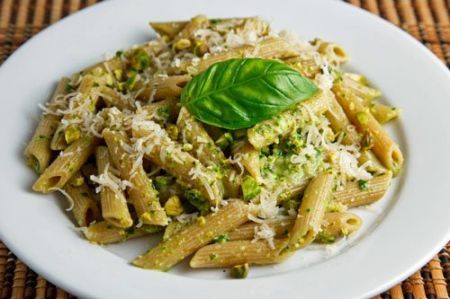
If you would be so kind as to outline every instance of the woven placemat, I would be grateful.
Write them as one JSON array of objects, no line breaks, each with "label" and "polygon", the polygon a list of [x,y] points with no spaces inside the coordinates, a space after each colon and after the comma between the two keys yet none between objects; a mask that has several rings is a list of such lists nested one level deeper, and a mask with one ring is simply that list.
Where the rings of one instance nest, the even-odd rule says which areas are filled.
[{"label": "woven placemat", "polygon": [[[408,32],[436,54],[436,56],[450,67],[450,1],[442,0],[348,0],[347,2],[367,10],[379,16],[384,18]],[[87,6],[95,4],[98,0],[0,0],[0,63],[4,61],[12,52],[30,37],[49,25],[70,14]],[[63,290],[58,288],[26,266],[0,241],[0,299],[13,298],[75,298]],[[406,280],[374,298],[411,299],[442,299],[449,298],[450,288],[450,242],[430,262]]]}]

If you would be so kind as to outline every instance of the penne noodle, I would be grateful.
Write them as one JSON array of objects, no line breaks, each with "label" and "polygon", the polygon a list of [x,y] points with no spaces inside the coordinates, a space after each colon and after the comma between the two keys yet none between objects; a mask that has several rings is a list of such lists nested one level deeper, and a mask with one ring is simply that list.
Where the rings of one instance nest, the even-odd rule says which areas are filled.
[{"label": "penne noodle", "polygon": [[372,179],[367,182],[367,187],[363,190],[358,182],[350,182],[345,186],[343,190],[334,192],[333,195],[335,201],[345,205],[351,208],[371,204],[381,199],[387,190],[390,184],[392,177],[392,172],[388,172],[382,175],[373,177]]},{"label": "penne noodle", "polygon": [[312,243],[320,229],[325,213],[326,204],[330,200],[334,181],[333,174],[327,173],[321,173],[312,179],[305,191],[297,216],[296,220],[290,234],[288,248],[290,250],[294,250],[302,248]]},{"label": "penne noodle", "polygon": [[[133,221],[130,215],[124,193],[120,190],[115,190],[105,186],[100,192],[100,197],[102,216],[105,220],[107,222],[119,228],[127,228],[133,225]],[[107,147],[103,146],[96,147],[95,154],[98,172],[97,173],[109,176],[108,168],[113,166]]]},{"label": "penne noodle", "polygon": [[208,245],[197,251],[189,263],[192,268],[208,268],[229,267],[246,263],[250,264],[263,265],[279,263],[287,259],[292,254],[288,253],[280,254],[280,251],[287,245],[288,241],[287,239],[283,239],[279,240],[274,240],[274,244],[275,248],[271,248],[267,243],[268,242],[260,241],[253,242],[247,240],[233,241]]},{"label": "penne noodle", "polygon": [[132,157],[130,153],[126,151],[124,147],[130,143],[128,137],[122,132],[105,129],[103,132],[103,136],[107,145],[110,155],[115,167],[119,169],[121,178],[129,182],[131,185],[128,189],[129,200],[133,205],[139,218],[144,224],[163,225],[167,225],[168,221],[166,214],[161,206],[157,195],[157,191],[154,188],[152,182],[147,176],[143,168],[142,163],[135,165],[136,161],[134,157]]},{"label": "penne noodle", "polygon": [[347,53],[343,47],[337,44],[333,43],[326,42],[320,41],[318,47],[318,52],[322,54],[331,64],[339,65],[344,63],[348,61],[349,57]]},{"label": "penne noodle", "polygon": [[[27,160],[27,164],[34,169],[37,174],[41,174],[49,165],[52,153],[51,142],[59,124],[59,117],[51,114],[45,114],[41,116],[40,120],[31,140],[25,150],[25,155]],[[59,82],[50,100],[49,109],[51,110],[55,110],[57,105],[56,102],[60,96],[66,95],[66,86],[69,82],[69,78],[62,78]]]},{"label": "penne noodle", "polygon": [[371,107],[369,109],[371,113],[380,124],[383,124],[388,122],[399,117],[400,115],[400,110],[397,108],[382,104],[378,103],[371,103],[369,107]]},{"label": "penne noodle", "polygon": [[62,152],[58,156],[44,171],[33,185],[33,190],[37,192],[46,193],[62,188],[70,179],[82,166],[93,152],[95,148],[97,141],[94,137],[88,135],[87,134],[74,142]]},{"label": "penne noodle", "polygon": [[131,227],[127,229],[121,228],[114,226],[107,222],[103,221],[102,222],[94,223],[83,229],[82,231],[86,239],[93,243],[104,245],[123,242],[127,240],[136,238],[159,232],[162,228],[159,226],[144,225],[138,228]]},{"label": "penne noodle", "polygon": [[356,81],[350,77],[345,75],[344,74],[342,83],[344,87],[345,88],[351,91],[357,96],[364,100],[364,104],[369,104],[372,100],[381,96],[382,95],[380,91],[376,89],[370,87],[357,81]]},{"label": "penne noodle", "polygon": [[100,219],[100,213],[98,208],[97,203],[91,191],[87,185],[84,181],[83,177],[75,175],[80,179],[80,181],[72,179],[64,186],[64,190],[68,196],[72,203],[71,211],[73,215],[78,226],[83,227],[87,226],[92,222]]},{"label": "penne noodle", "polygon": [[205,166],[214,168],[222,178],[226,193],[225,197],[237,197],[239,193],[240,182],[236,178],[236,171],[226,163],[226,159],[224,154],[220,148],[216,145],[214,141],[209,135],[201,123],[194,118],[185,107],[181,108],[181,109],[176,123],[180,133],[182,142],[192,145],[192,148],[189,152]]},{"label": "penne noodle", "polygon": [[360,139],[355,129],[351,130],[352,126],[344,111],[333,95],[330,99],[328,111],[325,112],[325,115],[330,122],[330,124],[334,132],[337,133],[342,132],[344,135],[343,142],[346,144],[354,144],[359,143]]},{"label": "penne noodle", "polygon": [[186,257],[190,255],[200,248],[208,244],[213,238],[222,234],[244,223],[248,220],[248,208],[246,204],[239,200],[233,200],[217,212],[213,213],[201,218],[194,223],[186,227],[166,241],[160,243],[143,255],[136,258],[132,263],[139,267],[166,271]]},{"label": "penne noodle", "polygon": [[[242,166],[257,182],[262,183],[263,179],[261,175],[261,170],[260,172],[261,165],[259,157],[259,152],[247,141],[243,141],[234,145],[233,152],[234,160],[241,164]],[[244,170],[242,168],[241,172]]]},{"label": "penne noodle", "polygon": [[163,123],[169,121],[175,120],[179,112],[180,108],[179,104],[177,99],[173,98],[168,98],[161,101],[151,103],[141,108],[147,115],[146,119],[155,121],[159,123]]},{"label": "penne noodle", "polygon": [[[321,242],[325,235],[330,240],[334,240],[339,237],[349,235],[358,229],[362,222],[359,216],[352,213],[344,212],[327,212],[324,216],[318,236],[320,240],[314,239]],[[254,240],[255,232],[261,224],[250,222],[245,224],[244,224],[227,233],[228,241],[247,240]],[[271,221],[266,223],[274,232],[276,238],[285,238],[289,236],[289,232],[292,228],[295,222],[295,219],[282,219],[280,220]]]},{"label": "penne noodle", "polygon": [[386,133],[380,124],[364,106],[359,98],[350,90],[338,83],[333,86],[338,101],[343,108],[351,122],[355,125],[360,132],[364,133],[366,132],[372,136],[373,140],[373,151],[378,158],[383,164],[387,168],[392,171],[394,175],[398,174],[403,164],[403,156],[398,146]]},{"label": "penne noodle", "polygon": [[145,157],[175,177],[183,184],[188,187],[199,191],[202,196],[212,205],[219,203],[222,199],[223,195],[223,187],[221,181],[218,180],[216,174],[211,170],[205,167],[196,159],[182,149],[181,145],[174,142],[167,136],[167,132],[155,123],[150,121],[135,125],[133,128],[133,137],[137,139],[142,139],[144,147],[148,149],[145,153]]}]

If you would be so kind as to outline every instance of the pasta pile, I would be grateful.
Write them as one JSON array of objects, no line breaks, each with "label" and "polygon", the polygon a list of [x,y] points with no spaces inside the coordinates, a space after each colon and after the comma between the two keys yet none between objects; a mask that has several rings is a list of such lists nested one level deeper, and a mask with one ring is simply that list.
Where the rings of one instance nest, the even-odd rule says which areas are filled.
[{"label": "pasta pile", "polygon": [[[369,85],[365,76],[343,71],[340,67],[349,58],[342,46],[317,39],[307,43],[287,32],[274,33],[265,21],[258,18],[209,19],[201,15],[184,22],[150,23],[158,35],[156,39],[117,53],[106,60],[60,81],[50,101],[41,107],[44,111],[33,137],[25,151],[27,162],[39,176],[32,189],[44,193],[59,191],[67,197],[74,220],[89,241],[99,244],[109,244],[160,232],[164,233],[160,243],[131,262],[136,266],[165,271],[194,253],[189,265],[193,268],[218,267],[233,267],[231,274],[242,279],[248,274],[248,264],[270,264],[282,262],[296,251],[314,242],[329,244],[358,230],[362,219],[347,209],[375,202],[383,196],[392,178],[401,170],[403,158],[398,146],[385,132],[381,125],[398,117],[399,110],[374,101],[382,93]],[[247,128],[226,129],[200,121],[196,114],[180,100],[192,79],[217,64],[232,59],[244,63],[267,64],[294,69],[317,89],[314,95]]]}]

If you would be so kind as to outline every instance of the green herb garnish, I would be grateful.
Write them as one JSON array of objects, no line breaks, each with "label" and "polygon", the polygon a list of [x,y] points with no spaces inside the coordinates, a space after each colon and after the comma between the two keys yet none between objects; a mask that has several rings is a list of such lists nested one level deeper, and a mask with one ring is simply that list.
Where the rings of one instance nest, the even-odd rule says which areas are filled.
[{"label": "green herb garnish", "polygon": [[295,70],[284,64],[276,61],[256,58],[247,58],[243,59],[232,59],[214,64],[205,71],[194,77],[183,90],[181,96],[181,102],[199,121],[215,126],[233,130],[247,128],[273,116],[314,95],[318,89],[314,84]]}]

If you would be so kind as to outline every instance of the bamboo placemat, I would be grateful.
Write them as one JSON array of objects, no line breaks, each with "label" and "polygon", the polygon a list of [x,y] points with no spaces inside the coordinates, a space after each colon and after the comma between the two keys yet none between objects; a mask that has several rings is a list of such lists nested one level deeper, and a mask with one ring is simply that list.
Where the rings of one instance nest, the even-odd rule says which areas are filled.
[{"label": "bamboo placemat", "polygon": [[[388,20],[408,32],[431,50],[445,63],[450,67],[450,0],[346,0],[351,4],[360,7]],[[13,51],[29,38],[47,26],[70,14],[87,6],[95,4],[98,0],[0,0],[0,63],[4,61]],[[0,241],[0,299],[13,298],[75,298],[46,280],[24,264]],[[442,299],[449,298],[450,288],[450,242],[431,261],[409,278],[391,289],[374,298],[411,299]]]}]

